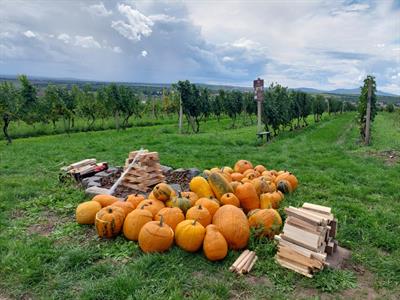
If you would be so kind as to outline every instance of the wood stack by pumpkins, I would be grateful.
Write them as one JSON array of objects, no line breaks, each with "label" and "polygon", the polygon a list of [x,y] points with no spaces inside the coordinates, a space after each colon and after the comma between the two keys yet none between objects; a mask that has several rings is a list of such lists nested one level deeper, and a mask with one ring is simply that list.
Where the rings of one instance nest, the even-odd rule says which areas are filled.
[{"label": "wood stack by pumpkins", "polygon": [[76,217],[79,224],[95,224],[98,235],[102,238],[111,238],[122,232],[127,239],[137,241],[143,252],[162,252],[167,250],[174,244],[189,252],[196,252],[202,248],[206,257],[212,261],[224,259],[229,249],[239,250],[247,247],[250,234],[250,227],[261,228],[256,232],[260,235],[272,238],[280,232],[282,221],[277,209],[284,198],[284,194],[293,192],[299,183],[294,175],[286,171],[267,170],[263,165],[253,166],[250,161],[240,160],[232,168],[227,167],[205,170],[203,176],[194,177],[190,183],[190,191],[182,192],[177,194],[172,187],[165,183],[158,184],[146,198],[142,195],[130,195],[124,202],[110,195],[97,195],[90,201],[82,203],[76,208]]}]

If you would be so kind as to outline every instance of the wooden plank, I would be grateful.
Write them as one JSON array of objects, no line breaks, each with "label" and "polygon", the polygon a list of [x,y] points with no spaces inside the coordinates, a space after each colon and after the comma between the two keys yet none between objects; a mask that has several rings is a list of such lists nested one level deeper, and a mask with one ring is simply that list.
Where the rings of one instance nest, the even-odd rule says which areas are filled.
[{"label": "wooden plank", "polygon": [[282,247],[279,249],[278,256],[281,257],[286,258],[294,261],[311,268],[321,269],[323,268],[323,264],[319,261],[315,259],[304,256],[292,250],[288,247]]},{"label": "wooden plank", "polygon": [[331,221],[330,224],[331,228],[330,235],[332,238],[335,238],[337,233],[338,221],[339,220],[335,219]]},{"label": "wooden plank", "polygon": [[75,163],[69,165],[68,168],[69,169],[74,169],[74,168],[76,169],[86,165],[92,164],[96,164],[96,159],[94,158],[90,159],[85,159]]},{"label": "wooden plank", "polygon": [[316,212],[316,211],[303,208],[297,208],[301,211],[314,215],[315,217],[319,217],[326,222],[326,224],[330,221],[334,219],[334,216],[331,214],[324,214]]},{"label": "wooden plank", "polygon": [[283,231],[284,235],[294,240],[298,241],[302,243],[310,246],[314,248],[318,248],[321,244],[322,243],[322,239],[320,235],[305,231],[300,228],[294,226],[287,223],[284,226]]},{"label": "wooden plank", "polygon": [[280,237],[280,235],[275,235],[275,239],[279,241],[279,245],[277,246],[281,246],[281,245],[289,247],[293,250],[307,257],[314,258],[322,262],[325,262],[326,258],[326,253],[320,253],[307,249],[289,241],[285,240]]},{"label": "wooden plank", "polygon": [[285,211],[288,216],[293,216],[304,221],[309,223],[313,225],[321,225],[321,219],[309,214],[305,213],[301,211],[296,208],[290,206],[289,208],[285,208]]},{"label": "wooden plank", "polygon": [[310,275],[308,268],[304,268],[304,267],[294,262],[287,259],[283,259],[276,256],[276,261],[282,266],[292,270],[305,276],[311,278],[313,277],[311,273]]},{"label": "wooden plank", "polygon": [[232,265],[229,269],[230,271],[234,271],[244,258],[249,252],[249,250],[244,250],[241,254]]},{"label": "wooden plank", "polygon": [[319,205],[306,202],[305,202],[302,207],[311,210],[313,210],[320,213],[325,214],[331,214],[331,208],[326,206]]},{"label": "wooden plank", "polygon": [[303,247],[307,249],[316,252],[321,253],[323,252],[322,247],[323,246],[315,247],[311,246],[307,244],[305,244],[301,241],[294,239],[285,235],[286,234],[281,234],[281,238],[287,241],[298,245],[299,246]]},{"label": "wooden plank", "polygon": [[309,223],[295,217],[291,216],[289,216],[286,220],[285,222],[292,225],[314,233],[319,234],[325,231],[326,229],[325,227],[316,225],[312,225]]},{"label": "wooden plank", "polygon": [[143,192],[147,192],[149,189],[150,188],[140,186],[138,185],[131,184],[126,182],[122,182],[121,185],[122,185],[129,188]]},{"label": "wooden plank", "polygon": [[328,255],[332,255],[334,251],[334,244],[333,242],[329,242],[326,247],[325,251]]}]

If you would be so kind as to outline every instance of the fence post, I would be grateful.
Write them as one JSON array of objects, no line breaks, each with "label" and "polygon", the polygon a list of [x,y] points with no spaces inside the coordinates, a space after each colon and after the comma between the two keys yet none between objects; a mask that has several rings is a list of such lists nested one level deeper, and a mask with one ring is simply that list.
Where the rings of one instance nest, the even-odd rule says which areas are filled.
[{"label": "fence post", "polygon": [[371,106],[372,88],[372,84],[371,80],[369,80],[368,85],[367,105],[366,117],[365,136],[365,145],[369,145],[370,141],[370,132]]},{"label": "fence post", "polygon": [[182,132],[182,123],[183,111],[182,104],[182,100],[180,97],[180,101],[179,116],[179,134],[183,133]]}]

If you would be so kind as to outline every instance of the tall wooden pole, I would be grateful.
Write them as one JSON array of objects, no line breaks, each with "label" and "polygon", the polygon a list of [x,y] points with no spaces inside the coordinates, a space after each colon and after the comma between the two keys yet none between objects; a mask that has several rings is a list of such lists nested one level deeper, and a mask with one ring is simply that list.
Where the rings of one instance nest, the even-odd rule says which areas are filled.
[{"label": "tall wooden pole", "polygon": [[179,116],[179,134],[183,133],[182,132],[182,127],[183,111],[182,104],[182,100],[180,97],[180,101]]},{"label": "tall wooden pole", "polygon": [[372,84],[371,80],[369,80],[368,85],[367,105],[366,118],[365,137],[365,145],[369,145],[370,141],[370,134],[371,110],[371,106],[372,88]]},{"label": "tall wooden pole", "polygon": [[262,106],[262,102],[261,100],[257,100],[257,131],[258,133],[262,132],[262,125],[261,118]]}]

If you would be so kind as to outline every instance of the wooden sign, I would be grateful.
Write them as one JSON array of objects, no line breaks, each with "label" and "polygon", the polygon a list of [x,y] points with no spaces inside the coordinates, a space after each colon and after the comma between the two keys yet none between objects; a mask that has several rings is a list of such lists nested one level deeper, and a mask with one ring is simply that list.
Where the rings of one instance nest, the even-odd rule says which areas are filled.
[{"label": "wooden sign", "polygon": [[254,98],[257,102],[258,101],[262,102],[263,100],[264,82],[264,80],[259,78],[253,81],[254,94],[255,93]]}]

